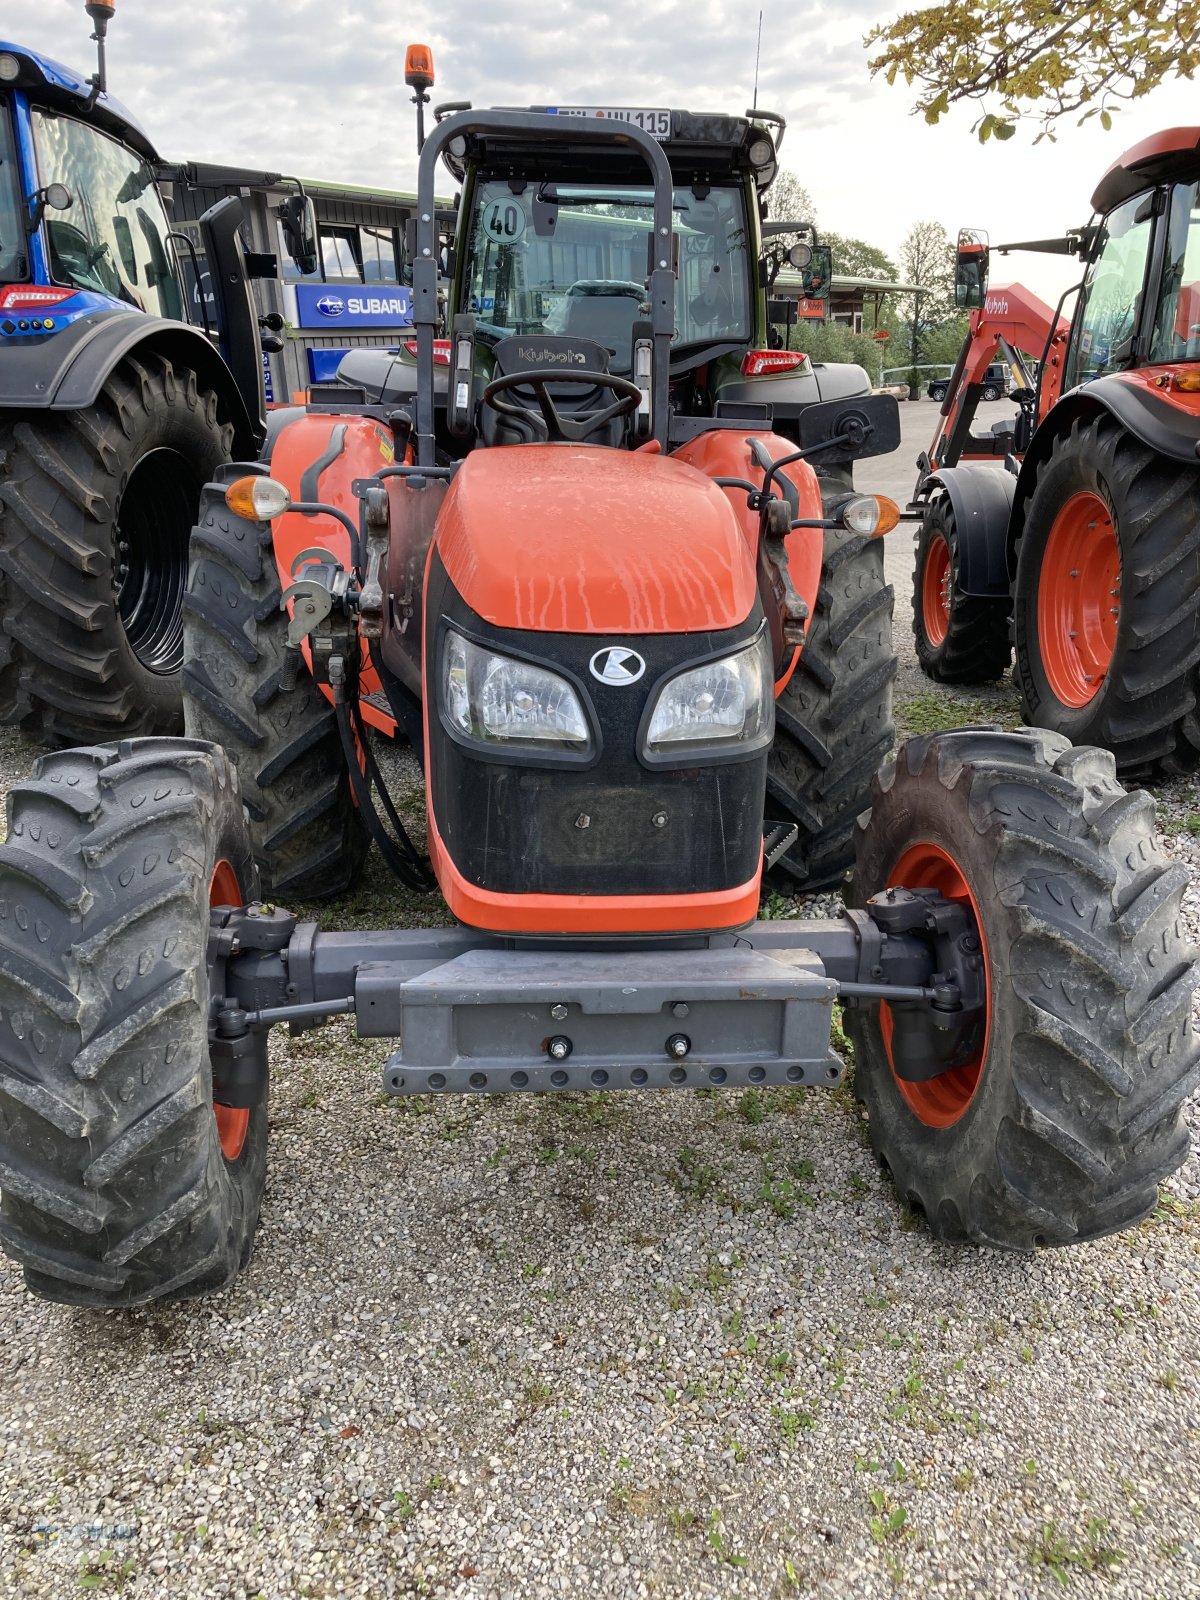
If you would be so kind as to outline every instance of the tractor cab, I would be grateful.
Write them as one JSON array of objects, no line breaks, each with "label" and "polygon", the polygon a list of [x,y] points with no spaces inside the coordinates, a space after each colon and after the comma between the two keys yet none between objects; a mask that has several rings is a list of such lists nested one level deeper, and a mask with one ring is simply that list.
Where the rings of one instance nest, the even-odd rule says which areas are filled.
[{"label": "tractor cab", "polygon": [[27,345],[101,309],[132,309],[178,320],[185,315],[180,283],[171,255],[170,226],[155,180],[156,151],[133,117],[106,93],[93,93],[93,84],[71,69],[22,47],[0,41],[0,309],[0,337]]},{"label": "tractor cab", "polygon": [[[655,432],[650,372],[662,370],[661,443],[679,442],[721,416],[771,424],[793,438],[801,409],[827,396],[803,352],[770,349],[765,295],[777,252],[763,250],[763,197],[776,172],[781,118],[541,106],[480,114],[461,108],[438,118],[431,140],[462,189],[449,299],[432,362],[454,367],[435,425],[439,448],[454,457],[472,446],[545,435],[541,408],[530,386],[508,383],[506,420],[499,424],[483,392],[525,365],[555,377],[545,387],[563,415],[600,415],[633,383],[646,399],[632,397],[627,416],[597,425],[603,441],[633,448]],[[338,379],[361,388],[367,400],[404,404],[419,385],[415,350],[348,357]],[[801,238],[779,258],[804,272],[806,295],[828,298],[831,262],[808,223],[788,224]],[[436,259],[439,244],[413,238],[414,276]],[[868,393],[867,377],[856,367],[838,384],[837,395]],[[607,379],[590,394],[568,375],[583,364]],[[654,167],[632,138],[619,136],[622,124],[650,137],[657,155]],[[656,313],[650,280],[657,271],[668,296]],[[533,418],[513,427],[517,403]]]}]

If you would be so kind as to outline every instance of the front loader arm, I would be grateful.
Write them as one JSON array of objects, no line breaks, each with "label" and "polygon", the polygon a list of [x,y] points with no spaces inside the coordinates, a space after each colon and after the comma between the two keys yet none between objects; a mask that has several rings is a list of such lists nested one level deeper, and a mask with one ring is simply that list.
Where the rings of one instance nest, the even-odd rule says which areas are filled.
[{"label": "front loader arm", "polygon": [[[998,453],[991,437],[975,437],[971,431],[988,368],[999,353],[1022,380],[1029,378],[1019,351],[1044,350],[1054,328],[1054,346],[1065,345],[1069,325],[1060,318],[1055,328],[1053,312],[1036,295],[1016,284],[989,291],[983,307],[972,313],[967,334],[953,372],[930,449],[921,460],[916,495],[929,474],[958,463],[961,459],[987,459]],[[1053,358],[1047,362],[1046,388],[1052,381],[1061,387],[1061,361]]]}]

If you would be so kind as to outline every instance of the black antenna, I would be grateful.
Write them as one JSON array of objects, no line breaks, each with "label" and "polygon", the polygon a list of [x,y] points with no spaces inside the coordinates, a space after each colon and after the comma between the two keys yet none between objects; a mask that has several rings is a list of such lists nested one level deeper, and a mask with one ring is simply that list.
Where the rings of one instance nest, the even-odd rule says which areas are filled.
[{"label": "black antenna", "polygon": [[759,69],[761,53],[761,43],[763,12],[761,8],[758,15],[757,40],[752,111],[757,111],[757,102],[759,75]]}]

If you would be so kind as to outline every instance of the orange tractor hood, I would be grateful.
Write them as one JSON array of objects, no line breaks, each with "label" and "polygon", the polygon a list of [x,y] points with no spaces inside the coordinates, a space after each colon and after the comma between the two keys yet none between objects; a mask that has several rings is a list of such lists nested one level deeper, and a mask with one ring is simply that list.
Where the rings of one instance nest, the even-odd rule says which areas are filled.
[{"label": "orange tractor hood", "polygon": [[478,449],[468,456],[456,474],[437,520],[436,545],[453,585],[474,611],[495,626],[523,630],[611,635],[725,630],[743,622],[756,601],[755,557],[722,490],[696,468],[657,453],[620,451],[587,445],[547,444]]}]

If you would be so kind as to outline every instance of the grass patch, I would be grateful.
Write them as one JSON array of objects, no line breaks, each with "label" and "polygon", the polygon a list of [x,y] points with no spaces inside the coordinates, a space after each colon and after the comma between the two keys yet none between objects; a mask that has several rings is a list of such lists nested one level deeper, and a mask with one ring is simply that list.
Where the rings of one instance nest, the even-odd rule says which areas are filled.
[{"label": "grass patch", "polygon": [[1020,726],[1021,718],[1015,692],[1007,682],[995,691],[994,697],[984,698],[960,696],[946,686],[896,697],[894,709],[898,737],[952,730],[963,727],[991,723],[1010,730]]}]

